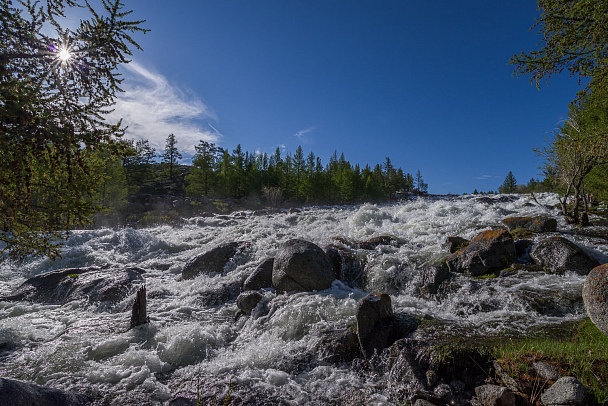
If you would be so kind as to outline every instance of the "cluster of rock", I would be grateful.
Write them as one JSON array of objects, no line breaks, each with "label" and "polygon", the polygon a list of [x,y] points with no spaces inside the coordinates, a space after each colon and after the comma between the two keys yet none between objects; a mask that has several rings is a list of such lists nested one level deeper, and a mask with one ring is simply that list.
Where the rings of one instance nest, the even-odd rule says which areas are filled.
[{"label": "cluster of rock", "polygon": [[602,265],[584,248],[562,236],[551,235],[535,243],[529,239],[514,240],[513,235],[519,230],[524,230],[530,233],[550,233],[556,231],[557,223],[555,219],[544,217],[511,217],[502,221],[507,229],[496,229],[483,231],[469,241],[460,237],[449,237],[445,245],[451,252],[446,261],[447,268],[452,272],[475,276],[497,273],[508,274],[514,270],[521,269],[535,270],[539,269],[549,273],[559,274],[571,271],[587,277],[583,287],[583,300],[589,317],[600,330],[608,335],[608,265]]},{"label": "cluster of rock", "polygon": [[[320,359],[332,363],[351,362],[353,366],[385,375],[388,382],[404,389],[404,395],[418,406],[448,404],[501,405],[529,404],[522,391],[494,360],[474,349],[457,351],[446,358],[439,355],[442,345],[418,334],[418,320],[407,315],[394,313],[389,294],[376,292],[364,297],[357,306],[356,324],[337,331],[320,333],[317,346]],[[506,229],[484,230],[469,241],[459,237],[449,237],[445,247],[451,251],[444,266],[433,266],[420,270],[417,281],[419,293],[423,296],[436,294],[440,286],[455,273],[473,276],[507,272],[514,269],[542,269],[547,272],[558,273],[573,271],[588,276],[582,295],[590,318],[608,335],[608,264],[602,266],[585,250],[564,237],[549,236],[535,243],[531,240],[514,238],[515,231],[525,229],[532,233],[550,233],[556,231],[557,222],[553,219],[516,217],[503,220]],[[353,287],[365,288],[365,268],[367,255],[360,255],[360,251],[395,248],[404,242],[394,236],[381,236],[365,241],[352,241],[339,237],[324,249],[310,242],[299,239],[290,240],[281,245],[273,258],[265,258],[244,281],[224,286],[213,292],[206,293],[201,299],[205,305],[215,305],[234,300],[242,314],[249,315],[264,311],[265,292],[271,289],[277,292],[311,292],[329,289],[337,279]],[[115,304],[132,294],[143,284],[143,270],[138,268],[108,269],[90,268],[57,270],[31,278],[2,300],[21,300],[59,304],[74,300]],[[246,242],[232,242],[219,245],[190,259],[182,269],[182,279],[192,279],[204,274],[209,276],[223,275],[250,261],[252,245]],[[538,374],[555,383],[542,394],[541,399],[544,405],[584,405],[588,396],[584,387],[575,378],[544,375],[551,369],[547,364],[537,366]],[[0,397],[14,392],[24,396],[43,392],[47,389],[4,379],[0,381]],[[70,398],[71,394],[54,392],[47,396],[65,396],[64,404],[81,404],[84,398]],[[131,319],[131,326],[146,323],[145,304],[142,311]],[[136,297],[145,303],[145,292],[143,288]]]},{"label": "cluster of rock", "polygon": [[584,249],[562,236],[549,236],[536,243],[529,239],[521,239],[515,240],[513,236],[517,230],[525,230],[529,233],[548,233],[556,231],[557,223],[555,219],[543,217],[511,217],[502,221],[507,229],[496,229],[483,231],[470,241],[457,237],[448,237],[448,245],[451,249],[451,253],[446,262],[450,271],[475,276],[488,274],[508,269],[514,265],[534,265],[549,273],[563,273],[567,271],[574,271],[582,275],[587,275],[592,269],[601,264]]}]

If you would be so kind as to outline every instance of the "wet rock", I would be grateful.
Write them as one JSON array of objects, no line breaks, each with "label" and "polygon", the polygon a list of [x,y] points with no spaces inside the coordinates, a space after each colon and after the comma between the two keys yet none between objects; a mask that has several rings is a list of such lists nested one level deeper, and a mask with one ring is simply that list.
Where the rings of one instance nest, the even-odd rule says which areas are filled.
[{"label": "wet rock", "polygon": [[237,301],[237,306],[241,312],[247,315],[251,315],[252,311],[257,305],[261,300],[263,296],[260,292],[256,291],[245,291],[238,296]]},{"label": "wet rock", "polygon": [[533,264],[533,260],[530,256],[530,252],[534,244],[532,240],[526,239],[521,239],[514,242],[516,251],[517,262],[521,264]]},{"label": "wet rock", "polygon": [[545,406],[563,406],[567,405],[576,406],[580,406],[587,405],[588,397],[588,391],[578,380],[572,377],[562,377],[555,382],[552,386],[541,395],[541,400]]},{"label": "wet rock", "polygon": [[592,321],[598,329],[608,335],[608,264],[603,264],[591,270],[586,279],[583,285],[582,292],[583,299],[587,313]]},{"label": "wet rock", "polygon": [[542,361],[537,361],[539,362],[534,362],[533,366],[535,370],[539,377],[545,380],[550,381],[555,381],[559,378],[559,374],[558,369],[554,366]]},{"label": "wet rock", "polygon": [[3,378],[0,378],[0,400],[12,406],[55,406],[59,405],[66,406],[82,406],[91,404],[92,399],[82,394],[77,394],[20,381]]},{"label": "wet rock", "polygon": [[354,250],[346,249],[331,245],[324,248],[324,249],[334,268],[335,277],[349,286],[355,288],[363,288],[364,280],[364,273],[366,262],[365,257],[358,256]]},{"label": "wet rock", "polygon": [[372,293],[365,297],[359,302],[356,315],[357,325],[357,334],[361,351],[367,359],[371,358],[375,353],[380,354],[383,349],[387,348],[399,339],[403,338],[410,332],[415,330],[417,324],[414,319],[403,316],[397,317],[393,312],[390,296],[383,293]]},{"label": "wet rock", "polygon": [[237,265],[247,262],[250,247],[250,243],[240,242],[230,242],[218,246],[208,251],[194,257],[187,261],[182,271],[182,275],[183,279],[193,279],[199,275],[204,273],[209,275],[222,274],[229,265]]},{"label": "wet rock", "polygon": [[319,339],[318,349],[321,359],[327,362],[335,363],[344,362],[350,362],[354,359],[362,356],[357,335],[353,328],[345,328],[347,329],[325,332],[324,332],[320,340]]},{"label": "wet rock", "polygon": [[516,250],[513,239],[509,233],[505,230],[487,230],[482,232],[473,238],[468,246],[459,250],[452,254],[447,258],[446,263],[450,271],[455,272],[468,274],[474,276],[482,275],[497,270],[506,268],[514,262],[516,258]]},{"label": "wet rock", "polygon": [[397,341],[390,347],[389,351],[387,364],[388,374],[387,374],[389,382],[397,383],[404,386],[406,391],[406,396],[410,397],[414,394],[427,390],[426,384],[427,378],[424,364],[420,363],[420,356],[418,344],[415,340],[405,338]]},{"label": "wet rock", "polygon": [[573,271],[581,275],[586,275],[595,267],[599,265],[598,261],[590,256],[581,248],[566,238],[559,236],[554,236],[543,240],[536,244],[531,250],[530,255],[533,260],[547,271],[551,273],[563,273],[567,271]]},{"label": "wet rock", "polygon": [[335,279],[334,268],[329,258],[321,248],[313,243],[298,239],[293,239],[284,243],[277,252],[274,262],[272,276],[272,283],[276,290],[285,292],[294,291],[319,291],[329,288]]},{"label": "wet rock", "polygon": [[535,233],[554,232],[557,230],[557,221],[556,219],[544,216],[537,216],[533,217],[510,217],[501,221],[507,228],[509,232],[519,229],[524,229]]},{"label": "wet rock", "polygon": [[222,284],[222,286],[217,288],[213,288],[209,290],[202,292],[198,298],[197,297],[197,302],[201,305],[205,307],[214,306],[219,306],[231,301],[235,300],[239,295],[241,291],[240,284],[239,282],[236,282],[228,284]]},{"label": "wet rock", "polygon": [[447,236],[445,243],[441,247],[447,250],[451,253],[451,254],[467,246],[470,242],[470,241],[464,238],[457,236]]},{"label": "wet rock", "polygon": [[356,245],[358,249],[372,250],[376,249],[378,246],[385,245],[389,246],[398,247],[404,243],[404,240],[391,235],[382,235],[380,236],[373,237],[367,240],[357,242]]},{"label": "wet rock", "polygon": [[34,276],[26,281],[2,300],[13,301],[26,301],[49,304],[61,304],[72,301],[82,300],[88,303],[97,303],[111,305],[122,300],[133,292],[137,286],[143,283],[142,274],[146,272],[140,268],[131,267],[123,269],[103,269],[95,267],[87,268],[71,268],[58,270]]},{"label": "wet rock", "polygon": [[245,281],[243,285],[243,291],[251,291],[263,289],[272,287],[272,275],[274,260],[274,258],[267,258],[261,263]]},{"label": "wet rock", "polygon": [[426,297],[437,294],[440,286],[452,276],[448,269],[444,267],[430,266],[419,271],[416,282],[421,296]]},{"label": "wet rock", "polygon": [[475,388],[477,399],[483,406],[516,406],[516,395],[507,388],[489,384],[487,385],[483,385]]}]

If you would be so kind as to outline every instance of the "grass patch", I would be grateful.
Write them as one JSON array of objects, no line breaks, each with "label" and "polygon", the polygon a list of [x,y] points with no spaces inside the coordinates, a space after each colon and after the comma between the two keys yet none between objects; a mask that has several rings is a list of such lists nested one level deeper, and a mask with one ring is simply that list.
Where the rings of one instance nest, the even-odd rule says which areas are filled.
[{"label": "grass patch", "polygon": [[517,228],[513,230],[510,233],[514,240],[528,239],[532,237],[533,237],[534,233],[531,231],[527,229],[521,228]]},{"label": "grass patch", "polygon": [[557,367],[561,376],[574,376],[589,389],[593,398],[600,405],[608,405],[608,336],[602,333],[588,318],[575,324],[572,329],[565,329],[558,334],[554,334],[510,340],[494,346],[494,355],[504,369],[515,379],[526,384],[530,393],[540,392],[539,385],[550,386],[546,383],[540,382],[539,377],[535,374],[532,364],[537,361],[543,361]]}]

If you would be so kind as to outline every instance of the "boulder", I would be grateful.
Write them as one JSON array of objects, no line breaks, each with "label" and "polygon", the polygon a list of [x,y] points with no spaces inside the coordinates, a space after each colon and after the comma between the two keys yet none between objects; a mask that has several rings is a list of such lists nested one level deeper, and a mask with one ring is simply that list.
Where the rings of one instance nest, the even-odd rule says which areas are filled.
[{"label": "boulder", "polygon": [[467,246],[470,242],[470,241],[464,238],[457,236],[448,236],[442,247],[443,248],[449,251],[451,254]]},{"label": "boulder", "polygon": [[335,279],[334,269],[330,260],[324,251],[318,246],[310,242],[298,239],[293,239],[284,243],[278,250],[273,264],[272,281],[273,285],[277,291],[287,292],[294,291],[316,291],[328,289]]},{"label": "boulder", "polygon": [[187,261],[182,271],[182,275],[183,279],[193,279],[201,274],[214,275],[223,273],[229,265],[237,265],[245,262],[248,258],[250,244],[245,242],[230,242],[218,246],[210,250],[200,254]]},{"label": "boulder", "polygon": [[62,269],[41,274],[30,278],[7,296],[3,297],[2,300],[13,301],[27,301],[48,304],[61,304],[72,301],[82,300],[88,303],[98,303],[110,305],[117,303],[135,291],[135,287],[144,283],[142,275],[145,271],[140,268],[131,267],[123,269],[104,269],[97,267],[89,267],[87,268],[72,268]]},{"label": "boulder", "polygon": [[356,251],[352,249],[347,249],[334,245],[330,245],[323,248],[329,258],[334,268],[334,272],[337,278],[351,287],[356,288],[363,288],[364,282],[364,273],[367,257],[358,255]]},{"label": "boulder", "polygon": [[437,294],[440,286],[452,276],[448,269],[444,267],[431,266],[421,269],[419,272],[416,279],[416,284],[421,295],[421,296],[426,297]]},{"label": "boulder", "polygon": [[357,326],[357,334],[361,351],[364,356],[369,360],[375,353],[379,354],[398,340],[405,337],[408,333],[416,329],[417,325],[415,319],[406,317],[396,317],[393,311],[390,296],[384,293],[372,293],[361,299],[358,305],[356,314]]},{"label": "boulder", "polygon": [[268,288],[272,287],[272,275],[274,262],[274,258],[267,258],[255,269],[245,281],[243,285],[243,291],[256,291],[261,289]]},{"label": "boulder", "polygon": [[599,265],[598,261],[587,254],[583,249],[564,237],[558,236],[554,236],[543,240],[536,244],[532,249],[530,253],[530,257],[547,271],[551,273],[563,273],[567,271],[573,271],[581,275],[586,275],[595,267]]},{"label": "boulder", "polygon": [[556,219],[544,216],[536,216],[534,217],[513,217],[505,218],[502,222],[506,227],[509,232],[510,232],[516,229],[524,229],[535,233],[554,232],[557,230],[557,221]]},{"label": "boulder", "polygon": [[483,406],[516,406],[516,397],[514,393],[507,388],[495,385],[487,384],[475,388],[477,399]]},{"label": "boulder", "polygon": [[323,332],[318,343],[318,348],[320,357],[323,361],[332,363],[351,362],[353,359],[361,357],[361,351],[359,345],[357,334],[354,329],[351,327],[340,330],[334,330]]},{"label": "boulder", "polygon": [[604,264],[592,269],[588,275],[583,285],[582,292],[583,299],[587,313],[592,321],[598,329],[608,335],[608,264]]},{"label": "boulder", "polygon": [[26,382],[3,378],[0,378],[0,400],[2,400],[2,404],[9,404],[12,406],[55,406],[59,405],[66,406],[79,406],[90,405],[92,401],[89,397],[82,394],[71,393],[62,390],[45,387]]},{"label": "boulder", "polygon": [[516,250],[513,239],[509,233],[505,230],[486,230],[477,235],[470,241],[469,245],[448,256],[446,263],[450,271],[468,274],[474,276],[486,274],[491,272],[509,267],[516,259]]},{"label": "boulder", "polygon": [[581,406],[588,405],[588,391],[578,380],[572,377],[563,377],[559,379],[548,389],[541,395],[541,401],[546,406]]},{"label": "boulder", "polygon": [[547,381],[556,381],[559,377],[559,373],[558,369],[554,366],[542,361],[538,361],[533,363],[534,370],[535,370],[539,377]]},{"label": "boulder", "polygon": [[237,301],[237,306],[241,312],[247,315],[251,315],[252,311],[262,299],[263,295],[257,291],[245,291],[238,296]]}]

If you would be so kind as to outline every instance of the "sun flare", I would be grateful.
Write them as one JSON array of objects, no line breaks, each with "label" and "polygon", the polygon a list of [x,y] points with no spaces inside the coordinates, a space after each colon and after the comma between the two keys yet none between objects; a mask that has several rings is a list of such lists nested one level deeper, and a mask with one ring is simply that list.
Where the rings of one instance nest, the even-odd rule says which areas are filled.
[{"label": "sun flare", "polygon": [[70,59],[71,58],[71,54],[69,50],[67,49],[61,49],[58,54],[58,58],[62,61],[64,62]]}]

